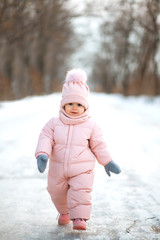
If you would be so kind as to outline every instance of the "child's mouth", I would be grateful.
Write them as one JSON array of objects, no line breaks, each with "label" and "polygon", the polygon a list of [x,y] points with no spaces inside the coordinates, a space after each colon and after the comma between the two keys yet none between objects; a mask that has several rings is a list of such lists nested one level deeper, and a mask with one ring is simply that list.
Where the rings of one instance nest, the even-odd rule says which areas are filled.
[{"label": "child's mouth", "polygon": [[77,114],[79,112],[70,112],[73,114]]}]

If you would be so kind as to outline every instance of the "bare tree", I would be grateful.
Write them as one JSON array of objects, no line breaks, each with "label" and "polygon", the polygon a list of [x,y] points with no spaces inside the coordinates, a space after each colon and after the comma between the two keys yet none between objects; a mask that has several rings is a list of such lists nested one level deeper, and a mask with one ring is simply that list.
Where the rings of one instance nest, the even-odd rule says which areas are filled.
[{"label": "bare tree", "polygon": [[69,57],[73,51],[72,43],[72,39],[74,35],[70,22],[71,18],[71,12],[65,7],[68,1],[56,0],[52,1],[44,0],[46,1],[40,0],[35,1],[31,0],[0,0],[0,99],[15,99],[35,94],[49,93],[58,89],[60,82],[62,71],[64,77],[64,71],[66,71]]},{"label": "bare tree", "polygon": [[[122,91],[125,95],[129,94],[129,85],[131,80],[130,77],[130,68],[133,57],[131,54],[132,50],[132,44],[130,40],[131,35],[133,31],[134,26],[134,22],[133,9],[134,1],[129,1],[120,0],[118,6],[108,6],[105,11],[110,14],[105,22],[102,24],[101,28],[102,40],[101,49],[102,55],[99,59],[102,64],[98,65],[101,69],[99,71],[104,73],[103,78],[101,82],[104,90],[105,88],[107,92]],[[94,76],[95,74],[95,65],[94,67]],[[97,70],[97,64],[96,67]],[[97,55],[96,58],[97,60]]]},{"label": "bare tree", "polygon": [[143,14],[143,19],[141,14],[138,15],[136,20],[141,27],[143,28],[143,35],[141,39],[140,50],[139,48],[138,61],[139,65],[138,65],[136,73],[137,79],[139,79],[139,91],[141,92],[150,93],[156,95],[160,94],[160,77],[158,73],[158,64],[156,57],[160,43],[160,22],[159,24],[158,19],[160,12],[160,1],[154,0],[149,0],[151,1],[143,2],[141,3],[140,7],[144,9]]},{"label": "bare tree", "polygon": [[98,74],[99,85],[102,84],[102,88],[109,92],[121,92],[126,95],[133,94],[143,94],[156,95],[160,94],[160,74],[158,71],[160,64],[157,60],[158,52],[160,48],[160,23],[159,19],[160,9],[160,0],[154,0],[140,1],[132,0],[128,1],[120,0],[115,4],[107,7],[106,10],[107,17],[101,28],[102,39],[100,53],[95,56],[95,63],[93,67],[93,78]]}]

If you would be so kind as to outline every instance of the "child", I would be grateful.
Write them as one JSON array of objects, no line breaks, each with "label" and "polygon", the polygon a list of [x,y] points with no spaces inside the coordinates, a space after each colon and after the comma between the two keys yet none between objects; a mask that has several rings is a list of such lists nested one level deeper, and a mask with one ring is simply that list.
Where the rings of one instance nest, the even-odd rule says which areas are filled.
[{"label": "child", "polygon": [[91,206],[91,197],[94,175],[93,171],[95,164],[95,156],[97,161],[104,166],[107,173],[110,177],[110,171],[117,174],[121,172],[119,166],[113,161],[105,143],[103,139],[101,131],[89,114],[89,106],[87,98],[88,97],[89,89],[86,84],[87,76],[83,70],[79,69],[73,69],[67,73],[65,82],[63,86],[61,105],[59,114],[59,118],[53,118],[45,125],[40,134],[35,155],[37,159],[38,168],[41,173],[45,170],[47,164],[48,158],[50,159],[48,177],[48,185],[47,189],[56,208],[60,215],[58,221],[58,225],[67,225],[72,219],[73,223],[73,229],[80,230],[86,230],[86,221],[90,218]]}]

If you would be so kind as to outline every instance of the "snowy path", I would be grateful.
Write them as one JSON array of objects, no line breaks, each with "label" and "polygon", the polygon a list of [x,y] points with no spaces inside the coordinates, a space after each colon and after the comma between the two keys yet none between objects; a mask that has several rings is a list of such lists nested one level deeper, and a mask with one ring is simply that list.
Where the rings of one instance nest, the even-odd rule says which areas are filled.
[{"label": "snowy path", "polygon": [[92,94],[91,99],[92,106],[91,111],[94,116],[103,129],[105,137],[114,159],[122,168],[122,173],[119,175],[112,175],[110,179],[105,173],[103,167],[97,164],[95,171],[95,182],[92,197],[93,206],[91,218],[89,222],[87,231],[84,232],[72,231],[72,223],[65,227],[61,227],[57,225],[57,213],[45,188],[47,180],[47,171],[42,175],[36,170],[36,162],[33,155],[37,142],[37,138],[42,127],[52,116],[56,116],[59,108],[60,94],[54,94],[49,96],[29,98],[20,101],[0,103],[0,159],[1,163],[0,172],[0,239],[5,240],[38,240],[71,239],[103,240],[160,240],[160,120],[160,98],[150,99],[144,97],[138,98],[125,98],[116,95]]}]

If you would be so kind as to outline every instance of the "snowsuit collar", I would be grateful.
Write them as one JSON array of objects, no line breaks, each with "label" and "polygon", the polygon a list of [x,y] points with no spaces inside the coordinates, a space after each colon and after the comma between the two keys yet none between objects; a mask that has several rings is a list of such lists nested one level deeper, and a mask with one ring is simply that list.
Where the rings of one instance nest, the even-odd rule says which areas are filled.
[{"label": "snowsuit collar", "polygon": [[61,108],[59,113],[59,117],[61,121],[65,124],[70,124],[72,125],[82,123],[89,119],[90,117],[89,111],[87,108],[87,111],[86,109],[84,113],[79,116],[75,117],[68,115],[62,107]]}]

